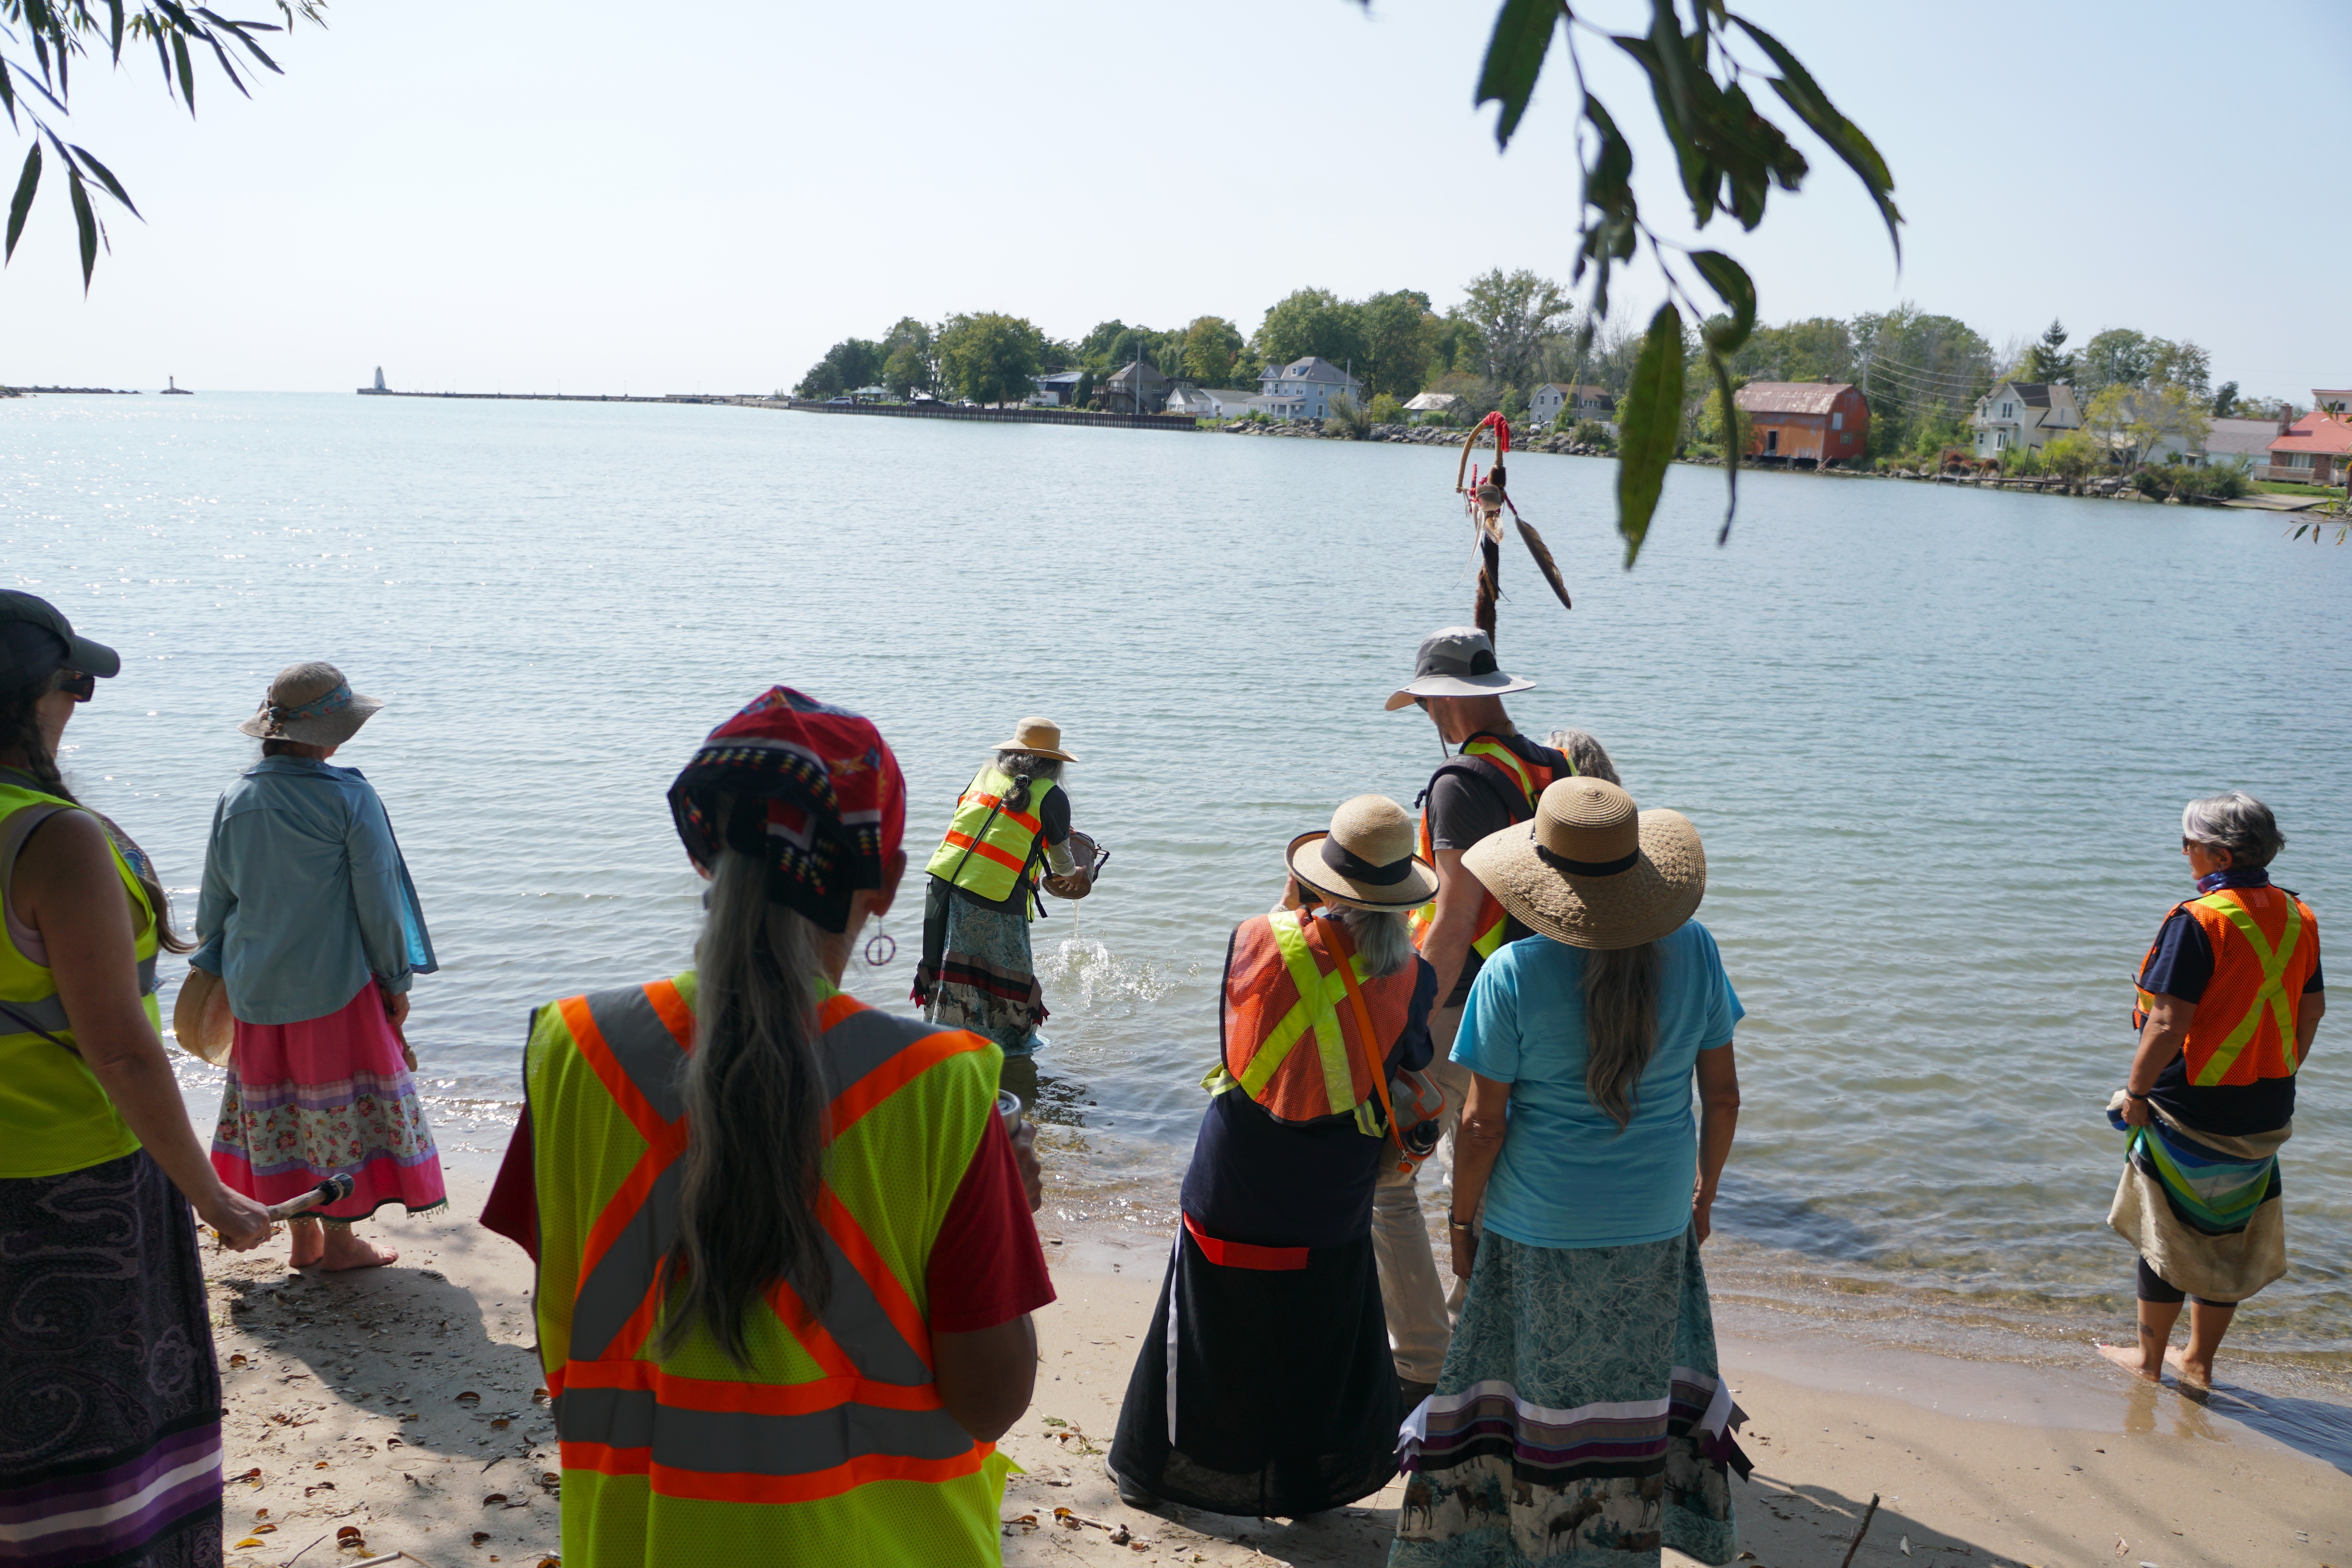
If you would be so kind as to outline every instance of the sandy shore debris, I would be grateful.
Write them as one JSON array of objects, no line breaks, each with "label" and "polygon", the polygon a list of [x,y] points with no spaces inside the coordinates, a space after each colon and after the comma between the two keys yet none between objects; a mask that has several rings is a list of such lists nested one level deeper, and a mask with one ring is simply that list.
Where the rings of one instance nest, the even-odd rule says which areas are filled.
[{"label": "sandy shore debris", "polygon": [[[1809,1568],[1839,1562],[1873,1494],[1882,1500],[1853,1563],[1916,1568],[2053,1568],[2151,1563],[2161,1568],[2352,1568],[2352,1475],[2252,1431],[2227,1410],[2105,1373],[2087,1346],[2081,1377],[1794,1338],[1726,1342],[1725,1364],[1751,1418],[1742,1436],[1756,1476],[1736,1487],[1743,1568]],[[286,1269],[282,1237],[254,1256],[205,1251],[227,1413],[227,1558],[230,1568],[279,1568],[299,1551],[308,1568],[403,1550],[436,1568],[465,1563],[536,1564],[559,1553],[557,1453],[531,1342],[530,1264],[518,1248],[475,1225],[487,1179],[452,1173],[449,1214],[375,1223],[367,1234],[404,1253],[393,1268],[316,1277]],[[1386,1560],[1401,1485],[1334,1514],[1298,1522],[1124,1508],[1101,1468],[1140,1334],[1149,1327],[1161,1253],[1054,1240],[1047,1249],[1061,1300],[1039,1314],[1041,1363],[1035,1401],[1003,1445],[1020,1465],[1003,1508],[1007,1564],[1381,1564]]]}]

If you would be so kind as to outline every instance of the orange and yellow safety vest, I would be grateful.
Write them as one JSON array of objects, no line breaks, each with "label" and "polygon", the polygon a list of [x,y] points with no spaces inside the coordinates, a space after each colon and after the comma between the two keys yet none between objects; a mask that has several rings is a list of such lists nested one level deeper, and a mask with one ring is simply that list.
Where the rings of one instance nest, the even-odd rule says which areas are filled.
[{"label": "orange and yellow safety vest", "polygon": [[[1497,784],[1514,824],[1531,818],[1543,790],[1558,778],[1575,776],[1574,763],[1563,752],[1545,751],[1557,763],[1530,761],[1495,738],[1480,735],[1465,743],[1456,756],[1433,773],[1431,783],[1449,770],[1473,772]],[[1499,900],[1481,887],[1479,909],[1472,947],[1482,963],[1504,944],[1509,920]],[[1415,946],[1423,945],[1436,912],[1433,900],[1414,910],[1411,921]],[[1428,811],[1425,803],[1421,815],[1418,854],[1428,864],[1436,865]]]},{"label": "orange and yellow safety vest", "polygon": [[[1419,965],[1410,963],[1396,973],[1370,979],[1337,922],[1278,910],[1244,923],[1235,931],[1223,979],[1221,1062],[1202,1083],[1213,1094],[1237,1089],[1281,1121],[1297,1122],[1351,1112],[1369,1134],[1386,1134],[1385,1115],[1375,1118],[1387,1056],[1407,1023]],[[1360,1017],[1350,995],[1349,975],[1366,1008]],[[1369,1017],[1370,1038],[1361,1025]]]},{"label": "orange and yellow safety vest", "polygon": [[1025,809],[1017,812],[1004,805],[1004,798],[1015,789],[1015,779],[990,765],[983,766],[960,797],[949,827],[925,870],[983,899],[1001,903],[1024,883],[1034,884],[1040,875],[1038,846],[1043,831],[1042,812],[1045,801],[1059,784],[1051,779],[1033,778]]},{"label": "orange and yellow safety vest", "polygon": [[[2197,922],[2212,950],[2213,973],[2196,1006],[2183,1050],[2186,1079],[2193,1086],[2242,1085],[2296,1073],[2297,1021],[2305,985],[2318,963],[2316,918],[2309,908],[2281,888],[2223,889],[2177,906]],[[2139,989],[2133,1023],[2136,1031],[2143,1027],[2154,996]],[[2157,954],[2153,942],[2139,972],[2144,974]]]},{"label": "orange and yellow safety vest", "polygon": [[1002,1052],[979,1036],[877,1011],[833,992],[817,1018],[832,1105],[821,1213],[833,1265],[829,1305],[813,1318],[789,1283],[778,1282],[747,1325],[748,1371],[698,1330],[673,1352],[657,1350],[664,1307],[657,1271],[675,1237],[688,1130],[677,1079],[694,1042],[696,976],[555,1001],[537,1012],[524,1064],[541,1229],[536,1325],[561,1445],[562,1552],[571,1568],[755,1563],[997,1564],[1001,1560],[999,1511],[1009,1459],[971,1438],[943,1407],[933,1379],[925,1270],[936,1236],[994,1109]]}]

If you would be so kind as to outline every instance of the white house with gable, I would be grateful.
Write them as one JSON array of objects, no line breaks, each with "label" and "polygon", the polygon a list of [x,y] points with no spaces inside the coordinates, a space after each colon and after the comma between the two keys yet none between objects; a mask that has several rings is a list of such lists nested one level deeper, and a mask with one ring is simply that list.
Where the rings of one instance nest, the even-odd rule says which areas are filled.
[{"label": "white house with gable", "polygon": [[1969,422],[1976,434],[1975,453],[1980,458],[1995,458],[2003,451],[2018,449],[2039,450],[2062,433],[2082,429],[2083,420],[2072,386],[2065,383],[2031,384],[2004,381],[1979,400]]},{"label": "white house with gable", "polygon": [[1310,356],[1282,366],[1269,366],[1259,377],[1261,395],[1274,402],[1280,410],[1296,409],[1281,416],[1309,418],[1327,417],[1331,398],[1345,395],[1360,409],[1366,402],[1360,384],[1349,373],[1318,357]]}]

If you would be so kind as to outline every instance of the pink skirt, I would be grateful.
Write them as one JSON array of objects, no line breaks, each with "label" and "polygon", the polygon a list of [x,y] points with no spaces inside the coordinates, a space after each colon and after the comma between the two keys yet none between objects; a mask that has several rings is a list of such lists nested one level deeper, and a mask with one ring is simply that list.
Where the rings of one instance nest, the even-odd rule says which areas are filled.
[{"label": "pink skirt", "polygon": [[330,1016],[286,1025],[235,1024],[234,1046],[210,1159],[226,1185],[268,1205],[302,1194],[335,1173],[348,1174],[354,1184],[350,1198],[310,1212],[344,1223],[367,1216],[384,1205],[401,1204],[412,1214],[446,1205],[444,1178],[420,1100],[376,986],[371,980],[347,1005]]}]

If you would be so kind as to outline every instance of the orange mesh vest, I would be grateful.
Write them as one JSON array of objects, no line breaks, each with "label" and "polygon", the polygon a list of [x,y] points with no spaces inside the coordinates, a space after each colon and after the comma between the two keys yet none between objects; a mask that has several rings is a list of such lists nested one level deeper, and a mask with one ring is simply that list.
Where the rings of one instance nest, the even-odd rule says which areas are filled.
[{"label": "orange mesh vest", "polygon": [[1349,952],[1349,960],[1371,1018],[1375,1038],[1365,1042],[1338,965],[1346,941],[1328,920],[1302,918],[1297,910],[1278,910],[1238,926],[1224,976],[1222,1025],[1223,1088],[1237,1087],[1281,1121],[1302,1121],[1357,1111],[1379,1093],[1372,1063],[1382,1063],[1405,1026],[1420,966],[1414,963],[1379,979],[1367,978],[1361,958]]},{"label": "orange mesh vest", "polygon": [[[2177,906],[2198,922],[2211,949],[2214,970],[2191,1022],[2183,1052],[2185,1075],[2194,1086],[2242,1085],[2296,1073],[2296,1024],[2305,985],[2317,963],[2317,922],[2310,908],[2282,889],[2267,887],[2221,889]],[[2140,989],[2133,1026],[2140,1029],[2155,998]],[[2144,975],[2157,954],[2154,942],[2139,972]]]},{"label": "orange mesh vest", "polygon": [[[1544,789],[1558,778],[1575,776],[1574,763],[1563,753],[1540,748],[1549,762],[1530,762],[1496,739],[1481,734],[1465,742],[1458,754],[1432,775],[1431,786],[1448,771],[1469,773],[1483,779],[1507,805],[1513,824],[1529,819]],[[1500,902],[1482,888],[1473,950],[1483,962],[1502,946],[1508,919]],[[1433,900],[1413,911],[1411,921],[1416,946],[1423,945],[1436,911]],[[1421,815],[1418,854],[1433,868],[1437,863],[1433,846],[1429,815],[1425,803]]]}]

